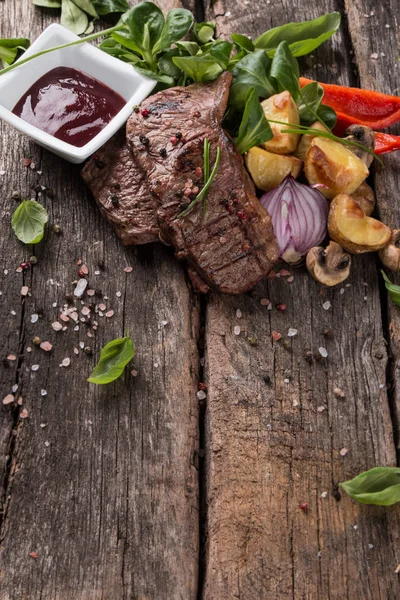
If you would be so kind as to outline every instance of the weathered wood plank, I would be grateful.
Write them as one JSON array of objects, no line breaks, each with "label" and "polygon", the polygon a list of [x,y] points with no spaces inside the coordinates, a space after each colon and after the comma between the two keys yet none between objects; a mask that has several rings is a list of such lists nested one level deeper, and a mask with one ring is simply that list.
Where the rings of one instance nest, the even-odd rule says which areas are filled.
[{"label": "weathered wood plank", "polygon": [[[1,558],[0,597],[5,600],[23,598],[48,600],[153,599],[162,597],[185,600],[196,598],[198,561],[198,483],[196,461],[198,443],[197,372],[198,302],[187,282],[183,268],[166,249],[157,246],[135,249],[123,248],[108,225],[102,221],[94,202],[79,177],[79,169],[34,146],[6,126],[2,126],[2,204],[1,237],[5,250],[2,268],[3,354],[13,351],[22,360],[19,387],[28,416],[24,421],[16,408],[13,423],[10,406],[1,408],[3,461],[12,428],[16,433],[3,493],[5,512],[2,525],[0,547]],[[10,233],[10,217],[14,206],[9,198],[11,190],[19,188],[25,197],[37,182],[54,190],[54,199],[44,193],[41,200],[51,215],[45,239],[37,249],[38,264],[25,277],[32,290],[22,310],[19,293],[23,275],[13,273],[16,265],[32,251],[23,248]],[[133,367],[139,374],[134,378],[128,369],[123,379],[107,386],[96,387],[85,382],[103,345],[129,330],[137,346]],[[65,332],[55,332],[50,324],[57,319],[76,278],[79,258],[89,267],[89,286],[102,292],[84,302],[92,305],[91,321],[98,320],[98,331],[71,319]],[[55,18],[52,12],[34,8],[31,1],[0,4],[1,36],[29,34],[32,39]],[[15,366],[2,373],[2,394],[7,393],[15,379]],[[30,343],[35,335],[54,344],[49,354]],[[92,313],[94,305],[104,302],[115,314],[111,318]],[[21,165],[22,156],[31,157],[36,164],[35,171]],[[62,225],[62,236],[52,232],[53,223]],[[85,355],[80,344],[92,347],[93,356]],[[36,325],[30,322],[33,313],[42,315]],[[71,367],[59,367],[66,357],[71,359]],[[134,270],[128,274],[122,269],[129,264]],[[75,303],[81,319],[82,303]],[[29,558],[29,552],[37,552],[37,560]],[[9,312],[14,305],[17,315],[10,317]]]},{"label": "weathered wood plank", "polygon": [[[301,268],[295,271],[293,284],[281,279],[268,279],[251,296],[234,298],[212,296],[207,307],[206,364],[208,391],[206,418],[206,471],[207,537],[204,600],[216,600],[229,598],[279,600],[288,598],[307,599],[333,598],[396,599],[400,592],[398,578],[394,571],[398,563],[398,508],[380,509],[358,505],[348,498],[337,495],[337,484],[376,464],[395,464],[395,452],[385,377],[386,359],[375,257],[355,258],[348,287],[323,291]],[[235,32],[257,35],[268,28],[288,21],[311,18],[339,7],[339,2],[272,2],[267,3],[217,2],[206,12],[207,19],[216,18],[220,35]],[[353,82],[351,57],[346,53],[347,35],[342,26],[342,32],[302,64],[302,71],[322,80],[333,72],[335,80],[345,83]],[[282,333],[284,343],[271,341],[272,330]],[[261,298],[268,298],[272,304],[271,312],[259,303]],[[298,335],[291,339],[286,336],[289,328],[298,329]],[[322,359],[318,350],[322,346],[328,350],[328,359]],[[283,314],[275,308],[277,303],[285,303],[287,308]],[[337,387],[344,391],[345,398],[338,398],[333,391]],[[308,503],[308,512],[298,508],[304,502]],[[326,311],[322,306],[327,300],[332,304]],[[240,335],[234,335],[234,326],[240,326]]]},{"label": "weathered wood plank", "polygon": [[[397,20],[397,10],[398,6],[396,2],[386,2],[378,7],[371,1],[365,1],[361,4],[357,1],[350,0],[345,3],[348,13],[349,27],[358,67],[360,80],[362,87],[396,95],[400,95],[400,78],[398,58],[398,49],[400,45],[400,38]],[[393,228],[400,228],[400,211],[397,199],[400,182],[400,155],[397,153],[385,156],[384,168],[377,166],[375,174],[375,186],[377,197],[377,209],[381,219]],[[392,412],[395,422],[397,452],[400,448],[400,389],[399,385],[400,369],[400,320],[399,313],[389,299],[385,312],[387,311],[389,344],[389,378]],[[400,283],[400,276],[393,276],[391,280]],[[393,133],[399,133],[399,126],[392,128]],[[371,59],[371,55],[378,56]]]}]

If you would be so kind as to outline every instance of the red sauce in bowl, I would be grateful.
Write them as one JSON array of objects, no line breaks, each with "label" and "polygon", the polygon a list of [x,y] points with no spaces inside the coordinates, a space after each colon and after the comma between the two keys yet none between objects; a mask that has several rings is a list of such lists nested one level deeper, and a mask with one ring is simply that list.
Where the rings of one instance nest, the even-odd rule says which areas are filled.
[{"label": "red sauce in bowl", "polygon": [[78,147],[84,146],[100,132],[124,106],[126,102],[120,95],[99,81],[87,74],[76,69],[67,67],[58,67],[50,71],[33,84],[17,103],[12,112],[29,123],[61,140]]}]

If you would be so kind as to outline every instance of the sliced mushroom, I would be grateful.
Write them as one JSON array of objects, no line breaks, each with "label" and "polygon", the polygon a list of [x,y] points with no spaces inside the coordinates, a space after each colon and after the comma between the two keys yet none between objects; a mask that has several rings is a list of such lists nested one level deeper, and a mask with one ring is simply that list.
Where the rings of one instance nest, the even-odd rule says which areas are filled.
[{"label": "sliced mushroom", "polygon": [[393,230],[391,238],[388,245],[379,252],[379,256],[383,264],[390,270],[396,272],[400,272],[400,248],[397,244],[400,239],[400,229],[396,229],[398,230]]},{"label": "sliced mushroom", "polygon": [[374,210],[375,206],[375,196],[373,191],[371,187],[365,182],[364,182],[350,195],[357,203],[367,216],[371,216]]},{"label": "sliced mushroom", "polygon": [[[375,136],[374,132],[370,127],[354,124],[347,128],[345,132],[345,139],[353,141],[363,145],[364,146],[373,151],[375,147]],[[373,160],[373,156],[361,148],[355,146],[351,146],[352,152],[361,159],[368,168],[371,164]]]},{"label": "sliced mushroom", "polygon": [[308,253],[306,259],[306,263],[308,270],[314,279],[324,285],[329,286],[334,286],[344,281],[349,276],[351,263],[351,257],[344,251],[340,245],[333,241],[331,241],[325,250],[323,247],[313,247]]}]

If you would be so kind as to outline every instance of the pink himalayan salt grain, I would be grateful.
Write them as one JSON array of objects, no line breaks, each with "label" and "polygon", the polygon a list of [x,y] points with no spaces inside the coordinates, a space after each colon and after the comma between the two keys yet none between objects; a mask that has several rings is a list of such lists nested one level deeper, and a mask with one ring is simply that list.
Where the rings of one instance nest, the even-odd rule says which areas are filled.
[{"label": "pink himalayan salt grain", "polygon": [[87,295],[90,296],[94,296],[95,292],[95,290],[93,289],[88,289],[87,291]]},{"label": "pink himalayan salt grain", "polygon": [[278,332],[274,330],[271,333],[273,339],[276,341],[280,340],[282,337],[282,335]]},{"label": "pink himalayan salt grain", "polygon": [[12,404],[10,403],[14,402],[14,396],[11,394],[7,394],[3,399],[3,404],[5,405]]},{"label": "pink himalayan salt grain", "polygon": [[46,341],[45,341],[40,344],[40,348],[45,351],[51,351],[53,346],[52,345],[50,342]]},{"label": "pink himalayan salt grain", "polygon": [[58,321],[52,323],[52,327],[55,331],[59,331],[64,328],[63,327]]},{"label": "pink himalayan salt grain", "polygon": [[70,315],[71,319],[75,322],[77,322],[79,317],[77,312],[75,311],[73,311]]},{"label": "pink himalayan salt grain", "polygon": [[29,414],[27,409],[25,408],[21,410],[20,414],[20,418],[22,419],[26,419],[28,417],[28,413]]},{"label": "pink himalayan salt grain", "polygon": [[283,277],[291,276],[291,273],[286,269],[281,269],[279,272],[279,274]]},{"label": "pink himalayan salt grain", "polygon": [[26,167],[30,166],[31,162],[32,162],[31,159],[25,158],[23,158],[23,165]]},{"label": "pink himalayan salt grain", "polygon": [[62,313],[59,316],[60,319],[65,322],[69,322],[69,320],[70,320],[68,316]]},{"label": "pink himalayan salt grain", "polygon": [[16,360],[16,356],[12,354],[10,354],[7,356],[7,360],[11,361],[15,361]]},{"label": "pink himalayan salt grain", "polygon": [[263,298],[260,300],[260,304],[263,306],[268,306],[270,303],[269,299]]},{"label": "pink himalayan salt grain", "polygon": [[112,310],[111,310],[107,312],[105,316],[108,318],[110,318],[114,315],[114,311]]},{"label": "pink himalayan salt grain", "polygon": [[103,304],[99,304],[98,307],[100,311],[105,311],[107,307],[106,306],[106,305],[102,303]]},{"label": "pink himalayan salt grain", "polygon": [[84,306],[81,311],[81,313],[85,316],[89,315],[90,313],[91,312],[89,307],[85,306]]},{"label": "pink himalayan salt grain", "polygon": [[82,263],[82,260],[80,259],[78,259],[76,263],[79,267]]},{"label": "pink himalayan salt grain", "polygon": [[129,273],[131,273],[133,271],[133,267],[129,266],[124,268],[124,272]]},{"label": "pink himalayan salt grain", "polygon": [[79,353],[79,349],[75,347],[74,348],[74,352],[77,356]]},{"label": "pink himalayan salt grain", "polygon": [[21,295],[23,296],[27,296],[27,295],[29,291],[29,287],[27,286],[22,286],[21,291]]},{"label": "pink himalayan salt grain", "polygon": [[87,266],[84,264],[82,264],[80,268],[80,270],[84,275],[88,275],[89,271]]},{"label": "pink himalayan salt grain", "polygon": [[23,401],[22,396],[19,396],[17,402],[18,405],[21,406]]}]

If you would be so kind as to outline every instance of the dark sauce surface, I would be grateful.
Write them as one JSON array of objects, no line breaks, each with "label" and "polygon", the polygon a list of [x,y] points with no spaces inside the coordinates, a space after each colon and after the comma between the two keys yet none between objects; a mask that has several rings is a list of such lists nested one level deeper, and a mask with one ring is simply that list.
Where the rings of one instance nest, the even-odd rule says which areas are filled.
[{"label": "dark sauce surface", "polygon": [[15,106],[12,112],[31,124],[61,140],[78,147],[82,147],[97,135],[112,119],[122,108],[127,103],[120,95],[96,79],[74,68],[58,67],[50,71],[39,79],[22,97]]}]

